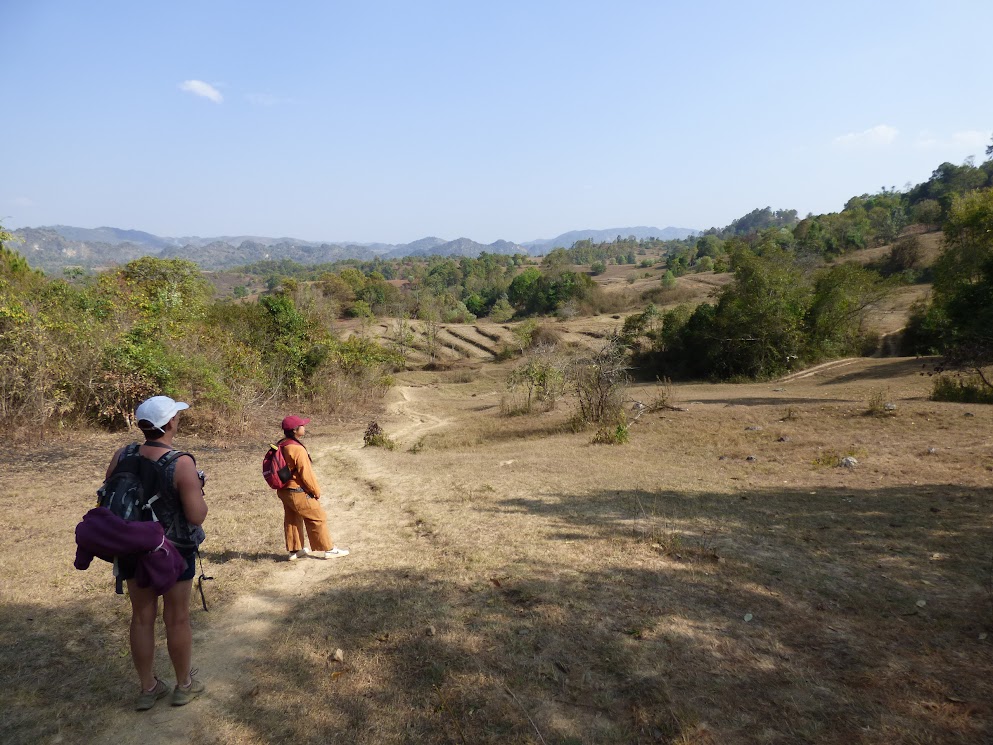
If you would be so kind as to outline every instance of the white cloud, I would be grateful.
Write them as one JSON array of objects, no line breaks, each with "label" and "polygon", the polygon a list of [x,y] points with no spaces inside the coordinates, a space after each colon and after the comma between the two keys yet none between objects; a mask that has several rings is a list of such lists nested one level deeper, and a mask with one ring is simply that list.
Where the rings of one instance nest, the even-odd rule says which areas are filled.
[{"label": "white cloud", "polygon": [[983,150],[989,141],[988,133],[977,130],[965,130],[953,133],[947,137],[938,136],[928,131],[922,131],[918,136],[914,144],[918,149],[933,150],[957,150],[968,149]]},{"label": "white cloud", "polygon": [[863,131],[850,133],[834,138],[833,144],[844,147],[860,146],[864,147],[887,146],[892,144],[899,134],[899,130],[889,125],[881,124]]},{"label": "white cloud", "polygon": [[952,141],[955,145],[959,145],[968,147],[981,148],[985,147],[989,138],[988,133],[975,130],[970,130],[966,131],[958,132],[952,134]]},{"label": "white cloud", "polygon": [[198,96],[206,98],[216,103],[220,103],[224,100],[222,94],[213,86],[208,83],[198,80],[187,80],[178,85],[180,89]]}]

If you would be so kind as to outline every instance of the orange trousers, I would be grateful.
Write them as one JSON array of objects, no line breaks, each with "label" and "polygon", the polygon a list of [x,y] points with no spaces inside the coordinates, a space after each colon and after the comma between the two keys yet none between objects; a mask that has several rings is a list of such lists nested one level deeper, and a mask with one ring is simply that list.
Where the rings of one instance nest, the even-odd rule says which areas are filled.
[{"label": "orange trousers", "polygon": [[304,529],[308,537],[311,551],[329,551],[334,546],[327,525],[327,516],[318,499],[311,498],[302,492],[280,489],[277,493],[284,506],[284,528],[286,547],[289,552],[296,552],[303,548]]}]

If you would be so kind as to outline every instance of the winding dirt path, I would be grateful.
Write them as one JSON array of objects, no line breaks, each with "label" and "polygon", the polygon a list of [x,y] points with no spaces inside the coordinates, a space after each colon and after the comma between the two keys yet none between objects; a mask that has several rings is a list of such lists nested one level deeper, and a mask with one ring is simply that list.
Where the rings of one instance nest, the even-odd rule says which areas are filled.
[{"label": "winding dirt path", "polygon": [[[373,550],[382,540],[381,536],[365,527],[366,522],[353,513],[332,506],[330,510],[334,532],[349,537],[350,547],[361,546],[358,555],[336,560],[301,559],[292,566],[276,564],[255,593],[240,596],[227,607],[211,615],[209,628],[194,630],[194,666],[201,670],[208,691],[202,698],[184,707],[170,707],[166,698],[148,712],[122,711],[108,723],[102,735],[93,742],[111,745],[169,745],[189,742],[191,734],[213,721],[221,720],[228,703],[245,694],[244,668],[260,644],[273,636],[280,624],[285,623],[294,607],[316,587],[349,572],[364,550]],[[311,451],[319,481],[333,484],[334,500],[338,504],[350,502],[368,490],[369,483],[386,475],[377,460],[378,448],[367,449],[356,443],[343,444],[332,441],[312,444]],[[449,420],[425,410],[431,406],[422,389],[408,386],[395,388],[386,412],[393,437],[409,439],[448,425]],[[157,644],[164,645],[160,627],[157,631]]]}]

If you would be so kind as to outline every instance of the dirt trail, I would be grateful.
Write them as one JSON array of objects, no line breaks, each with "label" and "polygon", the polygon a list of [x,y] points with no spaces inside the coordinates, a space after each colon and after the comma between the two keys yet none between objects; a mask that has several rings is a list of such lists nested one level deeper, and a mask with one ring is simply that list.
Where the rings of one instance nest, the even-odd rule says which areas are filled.
[{"label": "dirt trail", "polygon": [[[293,608],[316,587],[336,576],[349,573],[362,554],[356,545],[372,551],[382,538],[364,528],[365,522],[350,512],[331,506],[332,532],[348,537],[348,544],[357,555],[337,560],[301,559],[292,566],[276,564],[255,593],[238,597],[229,607],[211,613],[209,629],[194,629],[194,666],[200,669],[207,688],[206,696],[185,707],[170,707],[166,698],[148,712],[123,711],[108,724],[103,734],[92,742],[119,745],[169,745],[189,742],[191,734],[208,723],[222,721],[227,703],[245,694],[244,666],[252,660],[254,650],[286,622]],[[332,440],[313,444],[311,450],[318,479],[324,483],[333,483],[335,503],[349,502],[367,490],[369,482],[384,475],[377,461],[378,449],[366,449],[355,443],[342,444]],[[426,412],[423,390],[398,386],[390,396],[395,399],[388,407],[390,431],[397,438],[410,438],[447,425],[449,420]],[[157,667],[168,682],[174,677],[170,668],[159,663]],[[165,647],[161,625],[157,630],[157,645]]]},{"label": "dirt trail", "polygon": [[810,368],[792,373],[779,379],[777,382],[782,383],[792,382],[815,375],[819,373],[834,372],[837,368],[846,366],[858,361],[860,358],[845,358],[834,360],[817,365]]}]

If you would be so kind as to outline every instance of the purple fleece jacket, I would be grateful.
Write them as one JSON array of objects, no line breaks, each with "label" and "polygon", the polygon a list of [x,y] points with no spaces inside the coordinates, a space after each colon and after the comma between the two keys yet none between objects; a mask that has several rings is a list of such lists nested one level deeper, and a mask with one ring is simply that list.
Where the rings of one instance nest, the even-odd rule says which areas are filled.
[{"label": "purple fleece jacket", "polygon": [[137,562],[135,579],[139,587],[152,587],[160,596],[172,587],[186,567],[186,561],[171,542],[165,538],[161,524],[154,521],[124,521],[102,506],[90,510],[76,527],[77,550],[74,567],[82,571],[89,567],[94,557],[113,562],[115,556],[135,555]]}]

